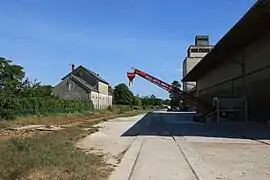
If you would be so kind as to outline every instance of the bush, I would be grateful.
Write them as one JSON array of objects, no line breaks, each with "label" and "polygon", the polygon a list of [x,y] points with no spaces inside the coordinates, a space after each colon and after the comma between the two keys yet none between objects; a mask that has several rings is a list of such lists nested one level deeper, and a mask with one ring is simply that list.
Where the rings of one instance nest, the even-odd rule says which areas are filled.
[{"label": "bush", "polygon": [[0,101],[0,119],[7,119],[5,120],[13,119],[19,116],[34,115],[42,115],[56,113],[67,113],[82,112],[94,109],[91,101],[77,100],[67,100],[59,99],[51,97],[29,97],[25,98],[21,97],[22,98],[1,98]]},{"label": "bush", "polygon": [[109,106],[107,109],[112,112],[113,112],[113,110],[112,106]]},{"label": "bush", "polygon": [[125,112],[130,111],[131,110],[131,106],[119,106],[120,111]]}]

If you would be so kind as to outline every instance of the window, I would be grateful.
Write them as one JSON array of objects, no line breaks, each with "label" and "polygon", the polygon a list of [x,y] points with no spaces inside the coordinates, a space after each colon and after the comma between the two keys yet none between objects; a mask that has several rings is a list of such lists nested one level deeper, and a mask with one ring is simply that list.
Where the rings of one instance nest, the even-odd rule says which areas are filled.
[{"label": "window", "polygon": [[189,51],[192,52],[198,52],[198,49],[197,48],[193,48]]},{"label": "window", "polygon": [[208,48],[201,48],[200,47],[199,52],[209,52],[211,50]]},{"label": "window", "polygon": [[70,81],[68,84],[69,90],[70,91],[74,90],[74,83]]}]

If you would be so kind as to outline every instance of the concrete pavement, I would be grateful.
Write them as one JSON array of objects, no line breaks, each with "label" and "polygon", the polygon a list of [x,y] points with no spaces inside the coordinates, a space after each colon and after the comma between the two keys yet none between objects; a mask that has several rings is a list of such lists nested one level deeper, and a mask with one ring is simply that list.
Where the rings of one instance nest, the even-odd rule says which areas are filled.
[{"label": "concrete pavement", "polygon": [[[108,161],[116,166],[115,170],[109,180],[172,180],[176,179],[185,180],[240,179],[245,179],[249,180],[254,179],[259,180],[270,179],[270,148],[269,144],[270,134],[270,129],[267,125],[226,123],[222,124],[210,123],[204,124],[192,122],[193,113],[174,113],[155,112],[144,115],[127,118],[119,118],[100,124],[103,128],[99,132],[87,137],[79,143],[79,146],[85,149],[106,153]],[[122,158],[121,162],[118,158]]]}]

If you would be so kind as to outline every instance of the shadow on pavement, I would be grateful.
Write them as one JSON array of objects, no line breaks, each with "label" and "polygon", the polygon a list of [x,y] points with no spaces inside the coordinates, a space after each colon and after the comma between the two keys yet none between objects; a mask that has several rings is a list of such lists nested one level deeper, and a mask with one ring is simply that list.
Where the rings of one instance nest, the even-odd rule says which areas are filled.
[{"label": "shadow on pavement", "polygon": [[121,135],[124,136],[138,136],[142,135],[149,136],[153,135],[158,136],[193,136],[210,137],[231,138],[244,139],[265,140],[270,139],[270,125],[266,124],[250,123],[236,123],[228,122],[218,123],[214,122],[208,123],[202,123],[194,122],[193,119],[194,114],[188,113],[179,113],[153,112],[149,112],[140,120],[129,129]]}]

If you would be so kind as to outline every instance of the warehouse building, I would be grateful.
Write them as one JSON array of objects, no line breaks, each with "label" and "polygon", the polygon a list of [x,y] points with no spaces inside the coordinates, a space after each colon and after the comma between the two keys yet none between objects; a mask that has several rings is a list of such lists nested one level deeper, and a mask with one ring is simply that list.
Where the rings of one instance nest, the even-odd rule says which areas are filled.
[{"label": "warehouse building", "polygon": [[186,82],[191,81],[196,81],[196,96],[211,103],[214,97],[247,97],[249,120],[269,120],[270,118],[270,64],[270,0],[258,0],[250,9],[221,39],[207,55],[200,61],[196,65],[192,70],[183,77],[182,81]]}]

